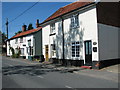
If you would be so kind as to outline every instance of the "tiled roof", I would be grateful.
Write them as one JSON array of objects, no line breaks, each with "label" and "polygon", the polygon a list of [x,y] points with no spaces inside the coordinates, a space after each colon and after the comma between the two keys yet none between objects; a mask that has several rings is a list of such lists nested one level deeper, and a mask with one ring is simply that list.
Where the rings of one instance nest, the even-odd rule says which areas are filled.
[{"label": "tiled roof", "polygon": [[31,34],[40,30],[41,28],[42,30],[42,27],[38,27],[38,28],[25,31],[18,34],[9,39],[9,40],[12,39],[16,38],[30,34]]},{"label": "tiled roof", "polygon": [[44,23],[48,21],[58,17],[72,11],[84,6],[89,4],[94,2],[75,2],[73,3],[72,3],[63,7],[62,7],[59,9],[49,17],[42,23]]}]

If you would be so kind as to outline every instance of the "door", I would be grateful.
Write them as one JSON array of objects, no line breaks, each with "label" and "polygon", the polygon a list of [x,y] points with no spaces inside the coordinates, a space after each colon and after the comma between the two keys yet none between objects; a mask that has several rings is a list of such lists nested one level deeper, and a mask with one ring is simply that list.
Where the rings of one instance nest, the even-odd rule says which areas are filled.
[{"label": "door", "polygon": [[85,65],[92,65],[92,42],[89,40],[90,41],[86,41],[84,42],[85,46]]},{"label": "door", "polygon": [[49,50],[48,45],[45,45],[45,60],[48,61],[49,53],[48,54]]}]

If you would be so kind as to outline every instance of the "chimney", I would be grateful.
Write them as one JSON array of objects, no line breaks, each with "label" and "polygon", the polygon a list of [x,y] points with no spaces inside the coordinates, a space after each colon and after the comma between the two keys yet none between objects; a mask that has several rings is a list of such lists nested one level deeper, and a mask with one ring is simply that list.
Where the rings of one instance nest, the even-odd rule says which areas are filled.
[{"label": "chimney", "polygon": [[37,29],[39,26],[39,19],[37,19],[36,26]]},{"label": "chimney", "polygon": [[24,25],[22,27],[22,32],[26,31],[26,27],[28,26]]}]

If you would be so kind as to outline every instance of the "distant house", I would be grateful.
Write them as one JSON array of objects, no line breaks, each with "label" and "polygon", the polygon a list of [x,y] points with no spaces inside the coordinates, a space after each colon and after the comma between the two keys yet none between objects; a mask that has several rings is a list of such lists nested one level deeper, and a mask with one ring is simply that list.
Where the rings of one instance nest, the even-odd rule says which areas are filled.
[{"label": "distant house", "polygon": [[61,60],[63,64],[79,66],[86,65],[91,66],[94,68],[101,68],[108,65],[117,63],[120,58],[120,29],[120,25],[117,23],[119,22],[118,15],[119,10],[118,7],[119,6],[117,2],[112,3],[108,2],[74,2],[59,9],[42,23],[40,24],[42,27],[42,46],[43,54],[45,58],[46,61],[51,60],[54,62],[61,62]]},{"label": "distant house", "polygon": [[41,33],[42,35],[42,27],[38,27],[38,24],[36,29],[26,30],[26,25],[23,25],[22,28],[22,32],[14,36],[7,41],[7,55],[10,56],[12,55],[12,53],[10,49],[10,47],[14,48],[14,49],[16,53],[19,48],[21,52],[21,55],[20,56],[27,59],[38,58],[40,58],[42,53],[42,49],[41,51],[42,48],[41,43],[42,37]]}]

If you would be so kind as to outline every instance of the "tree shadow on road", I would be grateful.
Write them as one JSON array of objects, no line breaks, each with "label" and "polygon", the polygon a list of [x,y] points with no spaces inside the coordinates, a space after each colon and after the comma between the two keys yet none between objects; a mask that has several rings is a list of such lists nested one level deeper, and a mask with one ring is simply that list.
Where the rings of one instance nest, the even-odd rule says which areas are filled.
[{"label": "tree shadow on road", "polygon": [[17,66],[12,66],[2,67],[2,74],[5,75],[12,75],[16,74],[29,75],[34,76],[46,74],[49,72],[53,72],[66,73],[71,73],[77,69],[72,70],[74,69],[68,69],[64,68],[60,69],[56,68],[56,66],[50,65],[31,65],[27,66],[19,65]]},{"label": "tree shadow on road", "polygon": [[48,72],[54,72],[59,70],[55,70],[53,67],[49,68],[51,67],[47,67],[42,65],[36,65],[24,66],[20,65],[18,66],[12,66],[2,67],[2,73],[3,75],[7,75],[20,74],[27,74],[32,76],[36,75],[40,75],[44,74]]}]

